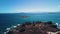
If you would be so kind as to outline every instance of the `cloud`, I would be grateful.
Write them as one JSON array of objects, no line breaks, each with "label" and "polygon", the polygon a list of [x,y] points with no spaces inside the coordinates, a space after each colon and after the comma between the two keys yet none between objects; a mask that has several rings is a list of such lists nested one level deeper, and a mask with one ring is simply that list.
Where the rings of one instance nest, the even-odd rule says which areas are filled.
[{"label": "cloud", "polygon": [[48,8],[26,8],[24,9],[16,9],[17,12],[56,12],[57,10],[56,9]]}]

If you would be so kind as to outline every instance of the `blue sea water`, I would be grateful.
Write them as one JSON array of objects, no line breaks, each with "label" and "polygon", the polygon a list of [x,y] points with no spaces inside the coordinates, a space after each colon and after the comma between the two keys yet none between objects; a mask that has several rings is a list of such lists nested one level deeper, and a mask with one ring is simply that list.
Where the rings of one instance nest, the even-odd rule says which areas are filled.
[{"label": "blue sea water", "polygon": [[[6,14],[0,14],[0,34],[4,34],[2,33],[7,30],[5,29],[14,25],[21,24],[27,21],[32,21],[30,22],[35,21],[53,21],[54,23],[58,22],[56,23],[60,23],[60,13],[50,13],[52,14],[48,13],[13,13],[9,14],[10,13]],[[30,16],[27,18],[21,18],[21,16]]]}]

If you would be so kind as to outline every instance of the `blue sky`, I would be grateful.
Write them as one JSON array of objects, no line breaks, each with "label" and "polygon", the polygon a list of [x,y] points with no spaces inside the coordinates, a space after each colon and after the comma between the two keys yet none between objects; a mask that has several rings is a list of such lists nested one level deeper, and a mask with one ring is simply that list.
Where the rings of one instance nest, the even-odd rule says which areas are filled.
[{"label": "blue sky", "polygon": [[13,13],[26,12],[60,12],[60,0],[0,0],[0,13]]}]

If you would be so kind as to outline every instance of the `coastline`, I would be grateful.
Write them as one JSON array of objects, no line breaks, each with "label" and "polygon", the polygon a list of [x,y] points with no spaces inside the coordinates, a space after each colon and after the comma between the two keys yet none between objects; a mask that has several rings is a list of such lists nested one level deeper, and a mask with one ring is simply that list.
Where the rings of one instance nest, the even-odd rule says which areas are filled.
[{"label": "coastline", "polygon": [[5,34],[33,34],[35,33],[38,34],[36,33],[41,34],[39,33],[43,34],[47,34],[47,32],[55,32],[60,31],[59,27],[58,29],[57,27],[57,23],[56,25],[54,24],[52,24],[54,23],[50,21],[46,22],[36,21],[38,22],[31,22],[33,23],[29,22],[25,22],[24,24],[18,24],[18,25],[13,27],[13,28],[9,30],[9,27],[7,31],[9,31],[4,33]]}]

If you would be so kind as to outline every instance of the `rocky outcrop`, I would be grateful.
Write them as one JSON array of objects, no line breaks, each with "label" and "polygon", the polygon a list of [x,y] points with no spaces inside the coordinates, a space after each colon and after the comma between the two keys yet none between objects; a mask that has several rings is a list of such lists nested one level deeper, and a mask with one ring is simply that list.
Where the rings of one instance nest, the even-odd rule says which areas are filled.
[{"label": "rocky outcrop", "polygon": [[45,22],[38,21],[36,22],[31,22],[33,23],[27,22],[18,26],[12,30],[11,30],[5,34],[49,34],[46,32],[56,32],[60,30],[60,29],[57,28],[57,25],[54,25],[51,21]]}]

